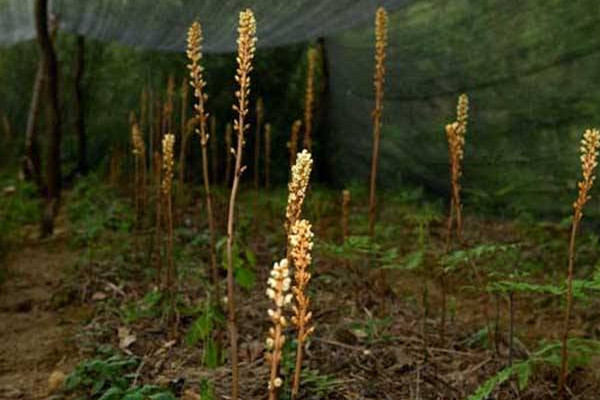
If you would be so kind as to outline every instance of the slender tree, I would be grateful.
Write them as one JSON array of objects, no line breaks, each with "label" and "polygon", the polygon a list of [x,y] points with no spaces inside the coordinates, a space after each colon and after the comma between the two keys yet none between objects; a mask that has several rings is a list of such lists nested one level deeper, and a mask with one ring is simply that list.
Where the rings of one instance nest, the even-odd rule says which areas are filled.
[{"label": "slender tree", "polygon": [[46,178],[47,190],[42,218],[41,231],[42,237],[52,235],[54,228],[54,219],[58,211],[61,194],[61,181],[62,177],[60,160],[61,156],[61,119],[58,101],[58,63],[48,27],[48,0],[35,0],[35,18],[37,37],[42,59],[44,81],[42,84],[46,87],[47,105],[48,138],[47,145]]},{"label": "slender tree", "polygon": [[33,92],[27,122],[25,144],[25,154],[23,162],[23,171],[26,180],[35,182],[40,192],[43,193],[43,180],[41,174],[41,159],[38,135],[39,111],[41,103],[41,98],[43,94],[43,84],[45,72],[44,71],[43,60],[40,60],[35,78]]}]

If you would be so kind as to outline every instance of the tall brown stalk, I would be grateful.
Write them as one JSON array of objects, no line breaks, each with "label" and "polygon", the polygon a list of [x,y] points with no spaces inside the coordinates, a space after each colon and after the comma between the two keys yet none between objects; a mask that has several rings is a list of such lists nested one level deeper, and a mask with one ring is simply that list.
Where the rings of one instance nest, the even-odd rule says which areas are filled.
[{"label": "tall brown stalk", "polygon": [[570,327],[570,321],[573,304],[573,281],[574,269],[576,236],[583,216],[583,209],[585,205],[590,198],[589,192],[593,185],[595,178],[594,171],[597,166],[598,150],[600,147],[600,131],[593,129],[587,129],[584,133],[580,148],[581,154],[580,158],[582,169],[582,180],[578,182],[578,196],[573,205],[574,210],[573,215],[569,247],[568,269],[565,314],[562,338],[561,365],[559,380],[559,391],[564,393],[568,371],[568,339]]},{"label": "tall brown stalk", "polygon": [[347,188],[342,191],[342,214],[341,223],[342,243],[345,243],[348,237],[349,233],[349,219],[350,211],[351,193]]},{"label": "tall brown stalk", "polygon": [[155,151],[152,157],[152,164],[154,172],[155,198],[155,233],[152,241],[151,242],[151,253],[156,255],[157,286],[161,289],[163,284],[162,277],[163,270],[162,265],[162,244],[163,240],[162,233],[162,222],[163,218],[162,213],[163,204],[163,199],[161,187],[161,167],[162,163],[160,154]]},{"label": "tall brown stalk", "polygon": [[189,91],[190,84],[189,86],[187,78],[184,78],[182,82],[181,91],[181,102],[180,109],[181,107],[180,124],[180,144],[178,184],[178,193],[180,198],[182,197],[185,178],[185,163],[188,131],[187,126],[187,118]]},{"label": "tall brown stalk", "polygon": [[304,112],[304,133],[303,144],[304,148],[311,151],[313,142],[312,137],[312,131],[313,113],[314,103],[315,69],[317,54],[317,50],[311,47],[308,51],[307,56],[307,65]]},{"label": "tall brown stalk", "polygon": [[290,140],[287,145],[289,152],[290,164],[290,168],[295,164],[298,148],[298,142],[300,131],[302,125],[302,121],[298,119],[293,123],[291,131]]},{"label": "tall brown stalk", "polygon": [[262,97],[259,97],[256,103],[255,109],[256,115],[256,128],[254,140],[254,177],[254,187],[257,191],[259,186],[260,180],[260,145],[261,131],[263,123],[264,117],[264,105]]},{"label": "tall brown stalk", "polygon": [[140,95],[140,119],[139,123],[140,129],[143,133],[145,131],[148,115],[148,91],[146,86],[144,86]]},{"label": "tall brown stalk", "polygon": [[135,196],[136,218],[136,224],[139,229],[141,225],[144,213],[146,196],[145,189],[146,159],[146,150],[142,132],[137,121],[133,120],[132,125],[131,140],[132,138],[132,152],[134,156],[134,184]]},{"label": "tall brown stalk", "polygon": [[[450,178],[451,187],[450,206],[447,225],[446,252],[450,251],[452,246],[452,233],[454,226],[454,220],[456,220],[456,236],[459,241],[462,241],[462,207],[460,195],[460,178],[462,175],[462,163],[464,152],[465,137],[467,130],[468,108],[468,98],[466,94],[461,94],[458,99],[457,110],[457,120],[450,124],[446,125],[445,129],[449,152]],[[445,337],[446,315],[446,277],[443,271],[440,276],[441,295],[442,299],[441,304],[442,311],[440,325],[440,336],[443,343]],[[484,298],[482,305],[487,322],[488,292],[483,293]]]},{"label": "tall brown stalk", "polygon": [[218,167],[219,158],[218,156],[217,143],[218,145],[216,130],[217,132],[217,120],[215,115],[212,115],[210,119],[210,138],[212,138],[211,145],[210,153],[211,163],[211,175],[213,184],[217,185]]},{"label": "tall brown stalk", "polygon": [[373,123],[373,142],[370,179],[369,210],[369,236],[373,237],[375,228],[376,216],[376,186],[380,139],[381,134],[383,103],[385,72],[385,68],[384,63],[386,58],[388,18],[386,10],[382,7],[379,7],[376,12],[375,21],[375,68],[374,77],[375,105],[372,113]]},{"label": "tall brown stalk", "polygon": [[175,83],[174,78],[171,74],[168,79],[167,84],[166,100],[163,105],[162,134],[173,133],[173,119],[174,105],[175,87]]},{"label": "tall brown stalk", "polygon": [[310,305],[310,300],[306,293],[306,289],[312,275],[307,271],[312,261],[311,253],[313,245],[313,236],[311,224],[306,220],[299,220],[294,223],[291,230],[290,245],[292,246],[291,255],[294,262],[294,286],[292,290],[296,299],[293,309],[294,314],[292,318],[292,323],[297,327],[297,342],[296,357],[292,388],[292,399],[296,399],[299,391],[304,345],[308,337],[314,330],[314,326],[310,326],[312,317],[312,313],[309,309]]},{"label": "tall brown stalk", "polygon": [[464,154],[464,147],[467,128],[468,111],[469,103],[467,94],[461,94],[458,99],[457,110],[457,118],[456,122],[446,125],[446,135],[449,149],[451,184],[451,190],[450,209],[447,227],[447,248],[450,248],[454,221],[456,221],[456,235],[458,240],[462,241],[462,207],[460,193],[461,188],[460,181],[462,174],[462,161]]},{"label": "tall brown stalk", "polygon": [[198,123],[198,127],[195,131],[200,135],[204,187],[205,191],[207,216],[210,234],[210,256],[212,283],[214,288],[215,300],[219,302],[219,285],[216,252],[216,226],[213,211],[209,177],[209,170],[207,144],[210,137],[207,133],[206,129],[208,114],[205,110],[205,104],[207,97],[203,90],[206,85],[202,75],[204,69],[201,65],[202,53],[202,42],[203,38],[201,24],[196,21],[190,27],[188,33],[187,55],[190,62],[188,66],[190,71],[191,85],[194,89],[194,94],[196,101],[194,108],[196,112]]},{"label": "tall brown stalk", "polygon": [[4,143],[6,144],[10,144],[12,140],[12,131],[10,121],[7,115],[3,113],[2,118],[2,124],[4,135]]},{"label": "tall brown stalk", "polygon": [[226,124],[225,135],[226,158],[225,183],[228,187],[231,181],[232,161],[233,150],[232,147],[232,127],[231,123]]},{"label": "tall brown stalk", "polygon": [[237,400],[238,396],[239,382],[236,313],[234,291],[233,250],[234,235],[235,203],[241,176],[245,168],[242,163],[244,140],[244,134],[248,127],[245,117],[248,113],[250,86],[250,73],[252,69],[252,61],[254,57],[256,44],[256,23],[253,13],[249,8],[239,13],[237,66],[235,79],[240,88],[235,92],[237,101],[232,108],[238,113],[233,126],[237,134],[237,143],[235,153],[235,165],[232,185],[228,209],[227,234],[227,290],[228,322],[231,350],[232,388],[231,399]]},{"label": "tall brown stalk", "polygon": [[264,156],[265,160],[264,159],[265,167],[265,189],[268,190],[270,189],[270,178],[271,156],[271,124],[267,123],[264,128],[265,142],[265,152]]}]

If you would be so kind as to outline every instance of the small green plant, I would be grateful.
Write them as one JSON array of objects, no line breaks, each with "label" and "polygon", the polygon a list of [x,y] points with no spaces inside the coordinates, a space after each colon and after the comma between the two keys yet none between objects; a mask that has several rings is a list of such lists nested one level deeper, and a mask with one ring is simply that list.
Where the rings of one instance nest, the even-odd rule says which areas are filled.
[{"label": "small green plant", "polygon": [[[39,222],[40,204],[34,185],[29,183],[10,178],[4,179],[0,178],[0,187],[5,188],[0,194],[0,259],[6,254],[14,242],[19,239],[21,233],[20,228],[25,225]],[[2,269],[0,269],[0,283],[2,279]]]},{"label": "small green plant", "polygon": [[[498,387],[512,377],[516,377],[519,388],[523,390],[528,386],[530,379],[536,368],[544,365],[548,365],[557,368],[561,365],[561,358],[562,342],[541,342],[538,350],[532,352],[526,360],[519,361],[500,370],[493,376],[480,385],[472,395],[468,397],[468,400],[481,400],[488,399],[492,392]],[[571,369],[588,365],[594,355],[597,355],[600,350],[600,341],[574,338],[568,342],[570,352],[569,359],[569,365]]]},{"label": "small green plant", "polygon": [[190,346],[194,346],[202,341],[203,354],[202,355],[202,364],[208,368],[215,368],[221,364],[222,360],[222,356],[217,342],[214,337],[215,331],[217,327],[223,324],[224,318],[217,308],[206,301],[200,308],[199,314],[188,329],[185,338],[186,344]]},{"label": "small green plant", "polygon": [[[235,282],[241,287],[248,290],[254,287],[256,279],[256,275],[254,271],[256,263],[256,257],[252,250],[248,247],[244,247],[243,252],[237,242],[232,245],[232,266]],[[222,268],[227,270],[227,260],[226,258],[227,248],[223,245],[227,242],[225,237],[218,242],[216,247],[223,252],[222,263]]]},{"label": "small green plant", "polygon": [[71,194],[67,207],[67,213],[69,221],[73,228],[73,240],[76,245],[93,247],[104,231],[111,231],[121,233],[127,233],[131,231],[134,224],[134,218],[135,214],[131,209],[130,205],[117,196],[113,189],[101,182],[97,176],[91,175],[78,181]]},{"label": "small green plant", "polygon": [[144,297],[130,304],[124,305],[122,308],[122,319],[128,324],[146,318],[157,318],[163,313],[162,306],[165,296],[159,289],[153,289],[145,294]]},{"label": "small green plant", "polygon": [[106,353],[105,358],[99,358],[83,361],[76,368],[65,380],[64,389],[66,393],[74,395],[76,399],[84,400],[176,400],[175,396],[169,391],[153,385],[146,385],[140,386],[133,384],[136,377],[135,371],[140,361],[134,357],[117,354],[110,355]]}]

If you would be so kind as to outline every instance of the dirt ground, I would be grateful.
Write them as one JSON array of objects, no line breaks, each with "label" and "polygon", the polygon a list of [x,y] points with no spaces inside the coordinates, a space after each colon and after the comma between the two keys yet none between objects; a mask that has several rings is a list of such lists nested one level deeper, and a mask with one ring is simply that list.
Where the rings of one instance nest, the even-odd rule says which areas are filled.
[{"label": "dirt ground", "polygon": [[65,268],[69,267],[76,260],[76,253],[67,246],[64,234],[59,234],[49,240],[29,240],[22,248],[12,252],[4,262],[7,276],[0,289],[0,399],[39,399],[46,398],[48,393],[48,378],[53,371],[68,371],[77,363],[78,357],[74,347],[70,345],[71,337],[81,318],[81,310],[74,310],[69,307],[61,307],[56,298],[62,286]]}]

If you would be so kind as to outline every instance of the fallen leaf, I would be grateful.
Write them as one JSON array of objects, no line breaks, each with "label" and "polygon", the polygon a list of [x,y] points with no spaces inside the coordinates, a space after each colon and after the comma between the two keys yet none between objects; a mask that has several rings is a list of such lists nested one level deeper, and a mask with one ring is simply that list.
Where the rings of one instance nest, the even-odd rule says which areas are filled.
[{"label": "fallen leaf", "polygon": [[52,394],[58,391],[62,386],[66,378],[65,374],[62,371],[58,370],[54,370],[50,375],[48,379],[48,394]]},{"label": "fallen leaf", "polygon": [[126,327],[119,327],[118,330],[119,343],[119,347],[124,350],[127,350],[129,346],[135,342],[137,338],[136,339],[136,335],[131,333],[130,329]]},{"label": "fallen leaf", "polygon": [[100,292],[95,292],[92,296],[92,300],[95,301],[100,301],[105,299],[108,297],[106,293],[99,291]]}]

